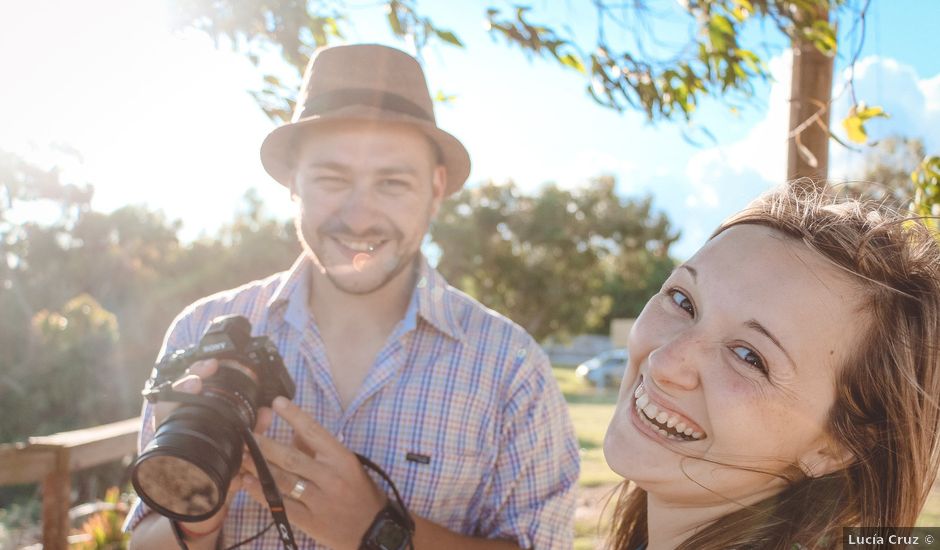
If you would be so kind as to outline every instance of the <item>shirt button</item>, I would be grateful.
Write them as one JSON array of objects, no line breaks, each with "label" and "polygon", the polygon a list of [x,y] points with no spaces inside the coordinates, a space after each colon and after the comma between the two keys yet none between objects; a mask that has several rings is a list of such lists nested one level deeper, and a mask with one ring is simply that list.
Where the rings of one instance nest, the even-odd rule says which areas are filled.
[{"label": "shirt button", "polygon": [[344,443],[345,438],[343,433],[341,432],[336,436],[337,440],[341,443]]}]

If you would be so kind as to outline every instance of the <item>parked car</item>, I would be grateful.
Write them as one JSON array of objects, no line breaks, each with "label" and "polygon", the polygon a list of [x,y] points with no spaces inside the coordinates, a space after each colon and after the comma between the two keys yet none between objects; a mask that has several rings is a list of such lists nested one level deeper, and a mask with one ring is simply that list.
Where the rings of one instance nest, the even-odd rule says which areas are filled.
[{"label": "parked car", "polygon": [[618,387],[625,371],[628,358],[628,351],[623,348],[617,348],[602,353],[577,366],[575,373],[577,377],[592,385],[599,387]]}]

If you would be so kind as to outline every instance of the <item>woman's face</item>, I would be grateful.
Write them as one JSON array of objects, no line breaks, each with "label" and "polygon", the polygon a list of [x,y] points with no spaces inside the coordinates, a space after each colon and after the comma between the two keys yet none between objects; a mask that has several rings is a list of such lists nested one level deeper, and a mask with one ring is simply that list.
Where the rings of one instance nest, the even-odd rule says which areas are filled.
[{"label": "woman's face", "polygon": [[835,383],[840,367],[858,343],[858,337],[867,323],[858,295],[848,277],[803,243],[761,225],[734,225],[706,244],[694,257],[674,271],[658,294],[649,301],[633,327],[629,340],[630,359],[603,448],[610,468],[656,496],[690,505],[729,501],[754,502],[779,491],[785,483],[775,476],[748,470],[784,473],[797,463],[810,476],[838,470],[847,458],[826,435],[828,413],[835,400]]}]

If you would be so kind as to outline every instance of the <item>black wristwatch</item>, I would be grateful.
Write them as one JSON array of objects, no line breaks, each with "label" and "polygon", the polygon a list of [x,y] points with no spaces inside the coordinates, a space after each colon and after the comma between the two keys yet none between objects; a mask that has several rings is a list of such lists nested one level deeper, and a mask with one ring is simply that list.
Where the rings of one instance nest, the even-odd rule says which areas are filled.
[{"label": "black wristwatch", "polygon": [[366,531],[359,546],[359,550],[404,550],[410,546],[415,527],[413,522],[410,518],[401,508],[396,501],[389,499],[385,507],[378,513],[370,526]]}]

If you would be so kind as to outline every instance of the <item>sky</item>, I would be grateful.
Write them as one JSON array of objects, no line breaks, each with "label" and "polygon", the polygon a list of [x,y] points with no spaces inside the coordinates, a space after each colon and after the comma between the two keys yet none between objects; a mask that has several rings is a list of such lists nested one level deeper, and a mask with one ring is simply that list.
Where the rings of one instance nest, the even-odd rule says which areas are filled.
[{"label": "sky", "polygon": [[[94,208],[109,211],[127,204],[145,204],[183,222],[182,237],[193,239],[231,220],[248,188],[257,189],[270,213],[287,218],[294,212],[288,193],[262,170],[258,154],[260,143],[274,125],[259,109],[247,91],[258,87],[261,77],[248,60],[196,31],[171,31],[165,0],[0,0],[0,150],[12,151],[42,165],[59,165],[67,181],[95,184]],[[510,179],[529,192],[550,181],[572,189],[601,174],[614,174],[622,197],[653,196],[655,209],[665,212],[682,235],[672,252],[679,259],[690,257],[719,222],[763,191],[784,181],[790,61],[785,43],[773,28],[749,28],[745,40],[763,42],[773,80],[758,84],[754,101],[735,112],[719,101],[705,102],[690,129],[683,122],[650,124],[639,112],[614,113],[591,102],[581,76],[507,46],[487,34],[483,24],[483,2],[420,1],[439,27],[453,29],[466,44],[465,50],[433,43],[421,53],[432,94],[441,91],[456,99],[436,106],[438,125],[460,138],[470,152],[473,166],[468,185]],[[869,135],[875,140],[894,134],[923,139],[929,153],[940,154],[940,36],[940,0],[872,0],[854,80],[857,98],[885,107],[892,117],[869,124]],[[390,35],[384,13],[369,4],[354,2],[347,42],[376,42],[411,49]],[[594,17],[575,8],[587,3],[534,1],[535,8],[563,18],[580,37],[592,32]],[[836,127],[852,101],[844,89],[847,61],[858,40],[849,37],[842,44],[834,87]],[[864,153],[831,145],[830,177],[858,177]],[[703,126],[715,136],[691,144],[684,136],[701,136]],[[662,0],[663,10],[676,9],[673,2]]]}]

